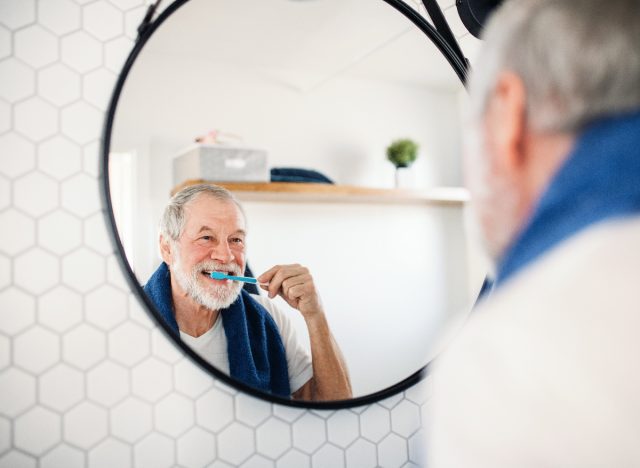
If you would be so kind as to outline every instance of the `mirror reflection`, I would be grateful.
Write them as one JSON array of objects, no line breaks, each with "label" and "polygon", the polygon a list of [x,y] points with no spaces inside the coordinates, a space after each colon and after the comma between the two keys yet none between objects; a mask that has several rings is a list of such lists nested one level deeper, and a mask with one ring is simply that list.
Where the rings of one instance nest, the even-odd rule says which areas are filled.
[{"label": "mirror reflection", "polygon": [[[438,352],[436,344],[445,326],[465,313],[481,282],[482,272],[470,269],[469,250],[463,227],[465,196],[460,186],[460,104],[465,95],[461,84],[440,53],[414,25],[382,0],[190,0],[158,29],[140,54],[126,81],[115,118],[109,166],[113,204],[120,236],[135,275],[181,339],[223,372],[252,386],[285,397],[334,400],[367,395],[385,389],[418,371]],[[398,139],[410,139],[418,145],[417,160],[407,168],[396,169],[387,158],[387,148]],[[243,281],[211,278],[213,272],[258,279],[254,290]],[[175,210],[176,198],[185,202]]]}]

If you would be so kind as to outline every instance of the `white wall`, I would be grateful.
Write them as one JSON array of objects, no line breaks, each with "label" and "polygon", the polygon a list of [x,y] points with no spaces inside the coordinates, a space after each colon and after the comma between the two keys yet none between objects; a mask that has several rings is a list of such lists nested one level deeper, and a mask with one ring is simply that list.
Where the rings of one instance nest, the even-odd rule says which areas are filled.
[{"label": "white wall", "polygon": [[287,408],[243,395],[199,370],[168,342],[128,289],[107,234],[99,196],[98,149],[102,120],[115,75],[132,45],[136,27],[144,13],[142,0],[86,1],[42,0],[5,0],[0,7],[0,263],[0,466],[24,467],[134,466],[138,467],[189,466],[415,466],[421,460],[423,406],[429,395],[422,385],[370,406],[334,411],[313,411]]}]

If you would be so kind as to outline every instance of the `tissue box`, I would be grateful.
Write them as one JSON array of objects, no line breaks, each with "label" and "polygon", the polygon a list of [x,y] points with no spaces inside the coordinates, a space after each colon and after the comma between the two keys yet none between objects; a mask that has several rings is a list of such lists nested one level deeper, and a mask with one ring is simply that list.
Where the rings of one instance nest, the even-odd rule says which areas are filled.
[{"label": "tissue box", "polygon": [[269,182],[270,174],[267,163],[267,152],[263,150],[212,144],[197,144],[180,152],[173,161],[173,169],[174,185],[178,185],[188,180],[199,179],[217,182]]}]

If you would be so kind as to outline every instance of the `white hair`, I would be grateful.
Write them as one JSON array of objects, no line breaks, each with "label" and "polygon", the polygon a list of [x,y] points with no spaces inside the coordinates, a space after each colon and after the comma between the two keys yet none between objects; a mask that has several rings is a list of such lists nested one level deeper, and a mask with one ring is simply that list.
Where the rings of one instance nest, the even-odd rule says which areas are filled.
[{"label": "white hair", "polygon": [[185,214],[185,206],[197,197],[204,194],[222,202],[234,203],[245,218],[245,216],[243,208],[233,194],[225,188],[219,186],[208,184],[196,184],[185,188],[174,194],[166,206],[160,222],[160,232],[165,239],[174,241],[178,240],[182,233],[186,221]]},{"label": "white hair", "polygon": [[640,108],[640,0],[505,0],[503,6],[491,16],[483,34],[484,44],[470,82],[471,97],[470,118],[477,119],[483,115],[499,74],[502,70],[514,72],[523,80],[527,95],[527,119],[532,129],[576,133],[588,123],[598,118],[630,111]]}]

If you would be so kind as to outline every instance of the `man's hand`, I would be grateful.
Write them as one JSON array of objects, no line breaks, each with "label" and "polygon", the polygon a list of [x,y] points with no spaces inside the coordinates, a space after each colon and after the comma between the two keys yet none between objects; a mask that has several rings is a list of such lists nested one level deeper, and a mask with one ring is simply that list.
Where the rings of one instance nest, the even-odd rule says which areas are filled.
[{"label": "man's hand", "polygon": [[322,314],[323,310],[320,299],[313,280],[312,276],[307,268],[298,264],[291,265],[278,265],[273,267],[261,275],[257,278],[260,283],[268,283],[268,285],[260,285],[264,290],[268,291],[269,299],[279,295],[292,307],[296,309],[302,314],[305,319],[309,319]]}]

